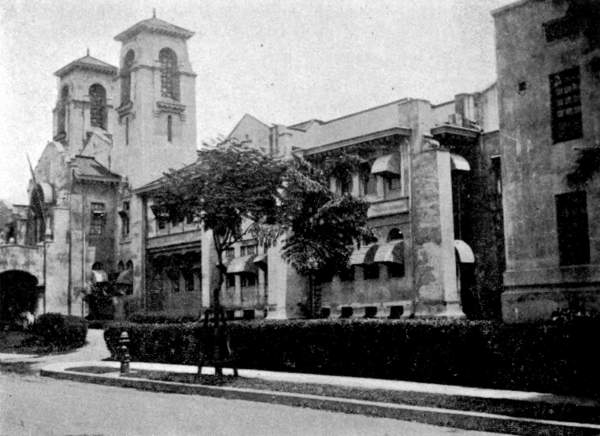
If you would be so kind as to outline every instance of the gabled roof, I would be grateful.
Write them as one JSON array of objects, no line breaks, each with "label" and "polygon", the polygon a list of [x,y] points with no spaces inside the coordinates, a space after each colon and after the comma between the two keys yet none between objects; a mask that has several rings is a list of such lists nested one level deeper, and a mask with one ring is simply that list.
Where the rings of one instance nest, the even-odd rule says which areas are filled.
[{"label": "gabled roof", "polygon": [[79,179],[106,182],[110,183],[113,182],[118,182],[121,180],[121,176],[112,172],[98,162],[93,157],[78,155],[76,155],[70,162],[71,167],[73,168],[75,177]]},{"label": "gabled roof", "polygon": [[134,36],[144,31],[152,33],[157,33],[180,38],[187,40],[195,33],[157,18],[154,17],[149,19],[143,20],[135,24],[131,27],[115,36],[115,40],[122,42],[130,39]]},{"label": "gabled roof", "polygon": [[72,62],[61,68],[54,73],[57,77],[62,77],[74,70],[77,69],[92,71],[112,75],[116,75],[118,71],[116,67],[98,59],[93,57],[89,55],[89,54]]}]

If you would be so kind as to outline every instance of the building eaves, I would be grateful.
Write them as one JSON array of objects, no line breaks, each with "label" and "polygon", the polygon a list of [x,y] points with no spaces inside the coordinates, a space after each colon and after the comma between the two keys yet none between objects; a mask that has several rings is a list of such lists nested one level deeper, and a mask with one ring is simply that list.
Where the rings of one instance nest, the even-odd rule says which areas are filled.
[{"label": "building eaves", "polygon": [[143,20],[133,25],[133,26],[118,34],[114,39],[118,41],[123,42],[130,39],[141,32],[145,32],[161,34],[179,38],[186,40],[193,36],[194,32],[172,24],[160,19],[154,17],[149,19]]},{"label": "building eaves", "polygon": [[519,0],[514,2],[513,2],[503,6],[501,6],[491,11],[491,15],[495,17],[496,16],[504,13],[515,8],[520,7],[535,0]]},{"label": "building eaves", "polygon": [[79,69],[112,75],[116,75],[118,70],[116,67],[103,61],[88,55],[75,60],[53,73],[58,77],[62,77],[74,70]]}]

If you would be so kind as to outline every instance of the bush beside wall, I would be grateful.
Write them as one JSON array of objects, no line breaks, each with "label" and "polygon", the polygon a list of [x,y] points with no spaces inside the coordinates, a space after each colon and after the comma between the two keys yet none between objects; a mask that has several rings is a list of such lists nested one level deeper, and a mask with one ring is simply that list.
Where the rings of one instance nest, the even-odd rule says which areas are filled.
[{"label": "bush beside wall", "polygon": [[68,316],[56,313],[47,313],[39,316],[33,325],[33,333],[41,336],[46,344],[61,349],[76,348],[84,345],[86,340],[88,327],[85,319],[74,316]]},{"label": "bush beside wall", "polygon": [[[399,321],[363,320],[348,321],[332,320],[272,321],[234,322],[228,324],[233,348],[241,368],[245,368],[382,378],[497,388],[596,395],[600,390],[600,358],[593,351],[594,334],[600,326],[599,321],[581,320],[555,323],[510,325],[491,321],[404,320]],[[124,323],[110,326],[105,330],[105,339],[108,347],[115,356],[121,330],[127,330],[131,338],[130,349],[133,360],[172,363],[197,364],[196,357],[203,346],[199,341],[202,325],[197,323],[177,324],[140,324]]]}]

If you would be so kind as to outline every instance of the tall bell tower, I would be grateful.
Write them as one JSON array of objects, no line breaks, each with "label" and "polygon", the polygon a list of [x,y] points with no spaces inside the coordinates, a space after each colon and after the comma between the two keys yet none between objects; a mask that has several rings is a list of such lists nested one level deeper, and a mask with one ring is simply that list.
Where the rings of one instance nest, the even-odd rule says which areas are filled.
[{"label": "tall bell tower", "polygon": [[190,64],[186,42],[194,33],[154,17],[139,22],[115,37],[122,44],[120,56],[120,72],[117,80],[119,89],[117,113],[118,125],[115,131],[115,146],[113,150],[113,167],[116,172],[128,178],[132,188],[137,188],[159,177],[170,168],[177,168],[196,161],[195,75]]}]

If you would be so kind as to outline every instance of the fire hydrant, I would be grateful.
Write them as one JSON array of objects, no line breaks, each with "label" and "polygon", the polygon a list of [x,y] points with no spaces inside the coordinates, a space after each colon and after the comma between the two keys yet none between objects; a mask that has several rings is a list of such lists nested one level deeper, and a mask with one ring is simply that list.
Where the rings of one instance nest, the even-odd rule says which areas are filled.
[{"label": "fire hydrant", "polygon": [[131,357],[130,357],[128,345],[130,341],[127,331],[123,331],[120,336],[119,343],[120,367],[120,371],[121,375],[129,373]]}]

